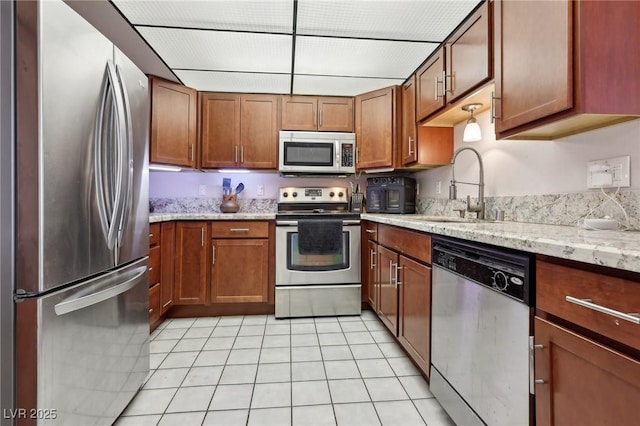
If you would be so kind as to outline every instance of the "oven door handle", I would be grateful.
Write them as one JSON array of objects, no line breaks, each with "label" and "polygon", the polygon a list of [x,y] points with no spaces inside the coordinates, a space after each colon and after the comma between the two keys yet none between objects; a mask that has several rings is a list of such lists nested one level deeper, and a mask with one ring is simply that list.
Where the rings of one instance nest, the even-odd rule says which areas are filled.
[{"label": "oven door handle", "polygon": [[[277,226],[297,226],[298,222],[294,220],[289,221],[287,220],[277,220],[276,223]],[[355,220],[344,220],[343,222],[343,226],[356,225],[360,225],[361,221],[357,219],[353,219]]]}]

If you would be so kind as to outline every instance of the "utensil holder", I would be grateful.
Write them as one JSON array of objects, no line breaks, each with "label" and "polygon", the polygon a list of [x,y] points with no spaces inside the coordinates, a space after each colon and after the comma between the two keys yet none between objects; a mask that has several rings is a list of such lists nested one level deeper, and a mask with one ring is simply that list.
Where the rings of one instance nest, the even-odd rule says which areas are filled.
[{"label": "utensil holder", "polygon": [[223,201],[220,206],[220,210],[224,213],[234,213],[238,212],[239,208],[237,201],[237,194],[223,194]]}]

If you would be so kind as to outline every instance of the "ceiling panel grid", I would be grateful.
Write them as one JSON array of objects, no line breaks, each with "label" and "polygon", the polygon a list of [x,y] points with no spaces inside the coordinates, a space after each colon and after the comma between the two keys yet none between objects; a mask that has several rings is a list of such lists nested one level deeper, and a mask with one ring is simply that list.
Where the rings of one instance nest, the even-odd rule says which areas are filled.
[{"label": "ceiling panel grid", "polygon": [[401,83],[423,62],[482,0],[318,0],[209,0],[187,1],[161,0],[113,0],[115,5],[184,84],[202,91],[277,93],[350,96]]}]

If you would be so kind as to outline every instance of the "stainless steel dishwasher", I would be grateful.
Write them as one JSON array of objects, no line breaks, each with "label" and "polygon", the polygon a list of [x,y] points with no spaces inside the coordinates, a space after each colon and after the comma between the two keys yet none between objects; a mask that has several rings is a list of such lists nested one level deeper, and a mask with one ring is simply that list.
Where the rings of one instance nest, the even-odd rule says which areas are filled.
[{"label": "stainless steel dishwasher", "polygon": [[431,391],[457,425],[501,425],[508,426],[529,425],[533,401],[530,382],[532,365],[530,357],[530,337],[534,282],[534,255],[452,239],[434,238],[432,256],[433,267],[432,296]]}]

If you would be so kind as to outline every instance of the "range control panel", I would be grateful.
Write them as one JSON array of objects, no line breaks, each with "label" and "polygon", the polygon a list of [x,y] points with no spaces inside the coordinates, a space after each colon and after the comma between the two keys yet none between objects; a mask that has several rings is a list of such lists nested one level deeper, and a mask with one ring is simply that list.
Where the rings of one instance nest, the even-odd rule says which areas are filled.
[{"label": "range control panel", "polygon": [[285,187],[279,189],[279,197],[278,202],[281,203],[344,203],[348,201],[348,195],[347,188],[343,187]]}]

